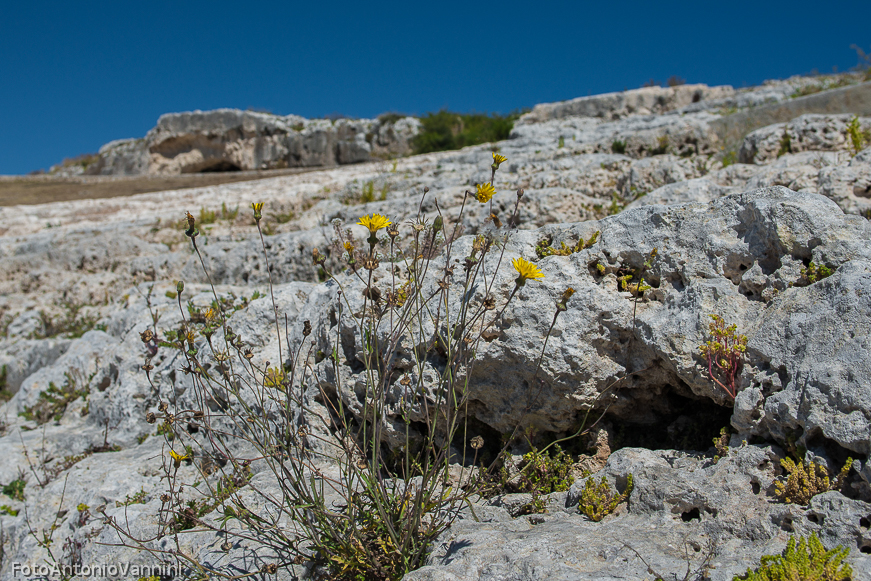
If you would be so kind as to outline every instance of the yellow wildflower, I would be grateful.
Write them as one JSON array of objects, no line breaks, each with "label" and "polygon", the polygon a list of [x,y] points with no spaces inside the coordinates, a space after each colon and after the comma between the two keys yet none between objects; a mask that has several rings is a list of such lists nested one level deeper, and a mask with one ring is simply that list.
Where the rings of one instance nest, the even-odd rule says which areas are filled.
[{"label": "yellow wildflower", "polygon": [[477,184],[477,190],[475,195],[479,202],[484,203],[488,202],[495,195],[496,191],[494,187],[489,183],[484,184]]},{"label": "yellow wildflower", "polygon": [[350,253],[354,252],[354,246],[351,242],[347,241],[343,244],[344,248],[344,249]]},{"label": "yellow wildflower", "polygon": [[185,455],[178,454],[178,453],[171,449],[170,450],[170,455],[174,462],[176,467],[180,466],[181,462],[189,458],[189,455],[185,454]]},{"label": "yellow wildflower", "polygon": [[357,224],[367,227],[372,234],[383,228],[385,228],[391,224],[391,221],[386,217],[379,214],[374,214],[370,216],[363,216]]},{"label": "yellow wildflower", "polygon": [[254,218],[258,223],[262,217],[262,212],[263,205],[262,201],[257,203],[252,203],[251,205],[254,212]]},{"label": "yellow wildflower", "polygon": [[523,286],[528,279],[539,279],[544,278],[544,274],[539,269],[536,265],[522,258],[517,258],[512,261],[512,264],[519,274],[516,282],[519,286]]},{"label": "yellow wildflower", "polygon": [[492,165],[493,169],[498,169],[501,164],[502,163],[508,160],[507,159],[507,158],[499,154],[494,152],[492,155],[493,157],[493,163]]}]

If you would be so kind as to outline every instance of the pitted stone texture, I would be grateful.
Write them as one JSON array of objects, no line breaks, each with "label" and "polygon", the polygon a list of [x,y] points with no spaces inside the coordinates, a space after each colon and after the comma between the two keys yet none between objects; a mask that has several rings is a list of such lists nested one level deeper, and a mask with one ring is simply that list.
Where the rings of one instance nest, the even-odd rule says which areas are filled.
[{"label": "pitted stone texture", "polygon": [[[745,137],[738,154],[739,161],[743,163],[767,163],[786,153],[797,153],[807,151],[832,151],[847,150],[852,146],[847,131],[847,126],[852,117],[848,115],[823,115],[805,114],[787,123],[776,124],[754,131]],[[863,117],[858,120],[863,131],[871,128],[871,118]]]}]

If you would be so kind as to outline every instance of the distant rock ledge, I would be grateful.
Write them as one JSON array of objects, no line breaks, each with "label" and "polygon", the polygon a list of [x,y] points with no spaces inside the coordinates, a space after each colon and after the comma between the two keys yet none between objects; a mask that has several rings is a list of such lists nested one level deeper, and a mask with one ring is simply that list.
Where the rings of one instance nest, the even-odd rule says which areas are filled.
[{"label": "distant rock ledge", "polygon": [[420,120],[410,117],[380,120],[363,119],[313,120],[294,115],[282,116],[265,113],[232,109],[163,114],[144,138],[116,140],[101,147],[96,159],[87,164],[53,169],[53,173],[76,175],[169,175],[215,171],[262,170],[295,167],[327,167],[408,155],[411,151],[411,141],[420,129]]}]

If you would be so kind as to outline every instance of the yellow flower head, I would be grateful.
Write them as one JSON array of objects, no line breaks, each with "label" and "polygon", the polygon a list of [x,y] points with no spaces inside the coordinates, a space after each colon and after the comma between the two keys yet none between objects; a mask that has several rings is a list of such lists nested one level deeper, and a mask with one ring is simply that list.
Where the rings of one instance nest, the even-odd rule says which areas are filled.
[{"label": "yellow flower head", "polygon": [[354,246],[350,241],[346,241],[343,246],[345,247],[343,248],[351,254],[354,250]]},{"label": "yellow flower head", "polygon": [[259,222],[262,217],[262,213],[261,212],[264,204],[261,202],[256,203],[252,203],[251,205],[254,212],[254,216],[255,220]]},{"label": "yellow flower head", "polygon": [[180,465],[182,461],[187,459],[190,457],[186,454],[184,455],[179,454],[170,448],[170,455],[174,462],[176,466]]},{"label": "yellow flower head", "polygon": [[495,195],[496,191],[494,187],[489,183],[484,184],[477,184],[477,190],[475,195],[479,202],[484,203],[488,202]]},{"label": "yellow flower head", "polygon": [[217,314],[217,313],[214,309],[210,307],[203,314],[203,315],[207,322],[210,322],[216,318]]},{"label": "yellow flower head", "polygon": [[494,152],[492,155],[493,157],[493,164],[494,169],[498,169],[501,164],[502,163],[508,160],[507,159],[507,158],[499,154]]},{"label": "yellow flower head", "polygon": [[357,224],[367,227],[372,234],[383,228],[385,228],[391,224],[391,221],[386,217],[379,214],[374,214],[370,216],[363,216]]},{"label": "yellow flower head", "polygon": [[544,274],[539,269],[536,265],[522,258],[517,258],[512,261],[512,264],[519,274],[518,278],[516,282],[521,287],[527,279],[540,279],[544,278]]}]

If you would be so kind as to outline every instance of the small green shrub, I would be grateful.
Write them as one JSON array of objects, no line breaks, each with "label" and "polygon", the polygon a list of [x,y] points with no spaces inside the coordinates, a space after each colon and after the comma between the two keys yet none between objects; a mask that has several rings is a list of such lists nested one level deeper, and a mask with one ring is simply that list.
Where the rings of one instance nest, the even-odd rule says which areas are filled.
[{"label": "small green shrub", "polygon": [[737,394],[738,386],[738,378],[743,366],[743,359],[746,348],[747,337],[737,333],[737,325],[726,326],[724,320],[719,315],[711,314],[713,322],[708,326],[713,339],[698,347],[700,352],[707,362],[709,375],[711,379],[734,399]]},{"label": "small green shrub", "polygon": [[812,284],[831,276],[834,272],[834,270],[827,267],[827,266],[810,262],[807,268],[801,268],[802,281],[808,284]]},{"label": "small green shrub", "polygon": [[18,515],[19,511],[10,507],[9,505],[0,505],[0,514],[3,514],[15,517]]},{"label": "small green shrub", "polygon": [[428,113],[421,118],[421,132],[414,138],[413,145],[415,154],[452,150],[476,144],[500,141],[507,139],[515,121],[520,116],[520,112],[513,112],[507,115],[491,114],[493,115],[475,113],[465,114],[454,113],[444,109],[436,113]]},{"label": "small green shrub", "polygon": [[560,136],[558,140],[558,148],[564,148],[565,144],[565,141],[563,136]]},{"label": "small green shrub", "polygon": [[[90,377],[88,382],[84,382],[80,374],[73,372],[66,372],[64,385],[59,388],[55,383],[49,382],[48,388],[39,394],[37,403],[28,407],[18,415],[30,421],[36,421],[39,425],[52,421],[60,421],[68,405],[80,397],[86,401],[90,391]],[[81,387],[79,383],[85,383]]]},{"label": "small green shrub", "polygon": [[211,224],[217,221],[217,212],[201,207],[199,214],[199,222],[202,224]]},{"label": "small green shrub", "polygon": [[657,140],[657,144],[655,148],[651,150],[651,155],[662,155],[667,153],[669,149],[669,139],[667,135],[661,135]]},{"label": "small green shrub", "polygon": [[567,490],[575,480],[571,473],[573,462],[572,457],[564,452],[558,444],[554,444],[553,452],[540,452],[535,449],[525,454],[517,466],[518,472],[512,475],[504,464],[497,474],[490,478],[484,478],[485,485],[482,490],[482,496],[489,497],[505,493],[531,493],[534,500],[520,510],[520,514],[546,513],[545,503],[541,496]]},{"label": "small green shrub", "polygon": [[225,202],[222,202],[221,218],[225,220],[235,220],[237,217],[240,209],[238,203],[235,208],[231,210],[229,210]]},{"label": "small green shrub", "polygon": [[781,137],[779,149],[777,153],[778,158],[788,153],[792,153],[791,142],[791,137],[785,130]]},{"label": "small green shrub", "polygon": [[550,255],[566,256],[591,247],[597,242],[600,231],[596,231],[586,242],[582,237],[575,245],[567,246],[565,242],[561,242],[561,248],[555,248],[551,246],[553,237],[541,239],[535,247],[535,252],[540,259]]},{"label": "small green shrub", "polygon": [[826,468],[813,462],[803,461],[800,465],[788,457],[780,460],[781,467],[789,473],[785,482],[776,482],[775,487],[775,495],[782,502],[803,505],[807,505],[813,496],[831,490],[837,490],[841,488],[853,463],[853,458],[848,458],[835,480],[830,481]]},{"label": "small green shrub", "polygon": [[871,130],[862,131],[859,121],[858,116],[854,116],[847,126],[847,134],[850,140],[850,144],[854,155],[855,155],[862,151],[871,139]]},{"label": "small green shrub", "polygon": [[3,364],[0,368],[0,402],[4,402],[9,400],[13,395],[7,384],[8,369],[6,364]]},{"label": "small green shrub", "polygon": [[852,578],[852,570],[850,566],[841,562],[849,555],[849,550],[840,545],[827,552],[816,535],[814,532],[807,541],[801,536],[797,547],[795,537],[791,536],[786,548],[781,555],[768,555],[761,557],[761,565],[754,570],[749,569],[743,576],[735,576],[732,581],[844,581]]},{"label": "small green shrub", "polygon": [[728,455],[729,451],[728,442],[729,444],[730,435],[728,427],[723,427],[720,431],[720,435],[712,440],[717,453],[714,458],[715,463]]},{"label": "small green shrub", "polygon": [[613,153],[618,154],[625,154],[626,150],[626,142],[621,140],[614,140],[611,145],[611,149]]},{"label": "small green shrub", "polygon": [[128,495],[125,495],[125,501],[116,501],[116,507],[125,507],[129,506],[133,504],[144,504],[147,496],[146,490],[142,489],[136,493],[132,496]]},{"label": "small green shrub", "polygon": [[15,500],[21,501],[25,501],[24,491],[26,483],[23,479],[19,478],[3,486],[0,490],[5,495]]},{"label": "small green shrub", "polygon": [[722,159],[722,164],[723,168],[727,167],[737,162],[737,154],[734,150],[730,150],[725,153]]},{"label": "small green shrub", "polygon": [[613,512],[620,503],[628,500],[634,486],[633,477],[631,473],[627,477],[626,488],[622,494],[618,494],[611,489],[605,476],[597,485],[594,478],[588,478],[585,484],[578,507],[579,511],[595,522],[601,521],[604,517]]},{"label": "small green shrub", "polygon": [[71,338],[79,338],[88,331],[94,329],[105,330],[105,325],[96,324],[100,317],[93,315],[87,315],[81,312],[82,308],[86,305],[69,301],[60,304],[64,311],[62,318],[56,318],[43,311],[39,311],[42,328],[31,334],[29,338],[36,339],[41,339],[57,337]]}]

